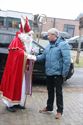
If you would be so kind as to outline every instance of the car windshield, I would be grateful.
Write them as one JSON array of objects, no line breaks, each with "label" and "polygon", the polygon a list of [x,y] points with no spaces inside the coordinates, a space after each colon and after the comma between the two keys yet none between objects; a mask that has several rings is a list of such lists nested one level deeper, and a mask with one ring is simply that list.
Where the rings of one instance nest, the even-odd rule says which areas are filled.
[{"label": "car windshield", "polygon": [[48,40],[40,39],[39,43],[44,49],[49,43],[49,41]]},{"label": "car windshield", "polygon": [[[0,31],[0,47],[1,47],[5,48],[3,47],[7,48],[10,43],[15,36],[15,34],[11,33],[6,33],[8,32],[2,33]],[[48,40],[46,40],[40,39],[38,43],[38,41],[36,42],[37,41],[33,41],[33,47],[35,51],[36,54],[42,53],[46,46],[47,46],[48,42]]]},{"label": "car windshield", "polygon": [[33,41],[33,46],[32,44],[33,48],[33,49],[36,55],[41,54],[44,50],[44,48],[40,43]]}]

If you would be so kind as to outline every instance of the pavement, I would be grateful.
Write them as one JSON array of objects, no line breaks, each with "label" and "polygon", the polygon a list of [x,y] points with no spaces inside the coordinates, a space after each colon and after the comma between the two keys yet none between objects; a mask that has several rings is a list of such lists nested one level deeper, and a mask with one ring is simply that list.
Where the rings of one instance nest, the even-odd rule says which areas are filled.
[{"label": "pavement", "polygon": [[72,77],[66,81],[65,86],[70,87],[83,87],[83,68],[74,68],[74,73]]},{"label": "pavement", "polygon": [[44,114],[43,113],[39,113],[39,110],[46,106],[47,95],[47,91],[46,86],[33,86],[33,92],[32,96],[27,96],[26,107],[26,109],[24,110],[18,110],[18,111],[13,113],[9,112],[5,109],[5,105],[2,102],[0,97],[0,125],[83,125],[83,87],[71,87],[63,86],[64,105],[64,112],[60,120],[55,119],[56,109],[56,98],[55,100],[54,107],[54,111],[52,113],[48,113]]}]

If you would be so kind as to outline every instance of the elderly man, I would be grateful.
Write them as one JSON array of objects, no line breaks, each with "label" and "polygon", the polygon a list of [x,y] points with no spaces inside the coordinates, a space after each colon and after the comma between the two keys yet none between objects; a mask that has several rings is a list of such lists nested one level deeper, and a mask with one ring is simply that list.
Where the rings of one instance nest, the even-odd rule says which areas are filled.
[{"label": "elderly man", "polygon": [[62,116],[63,112],[63,97],[62,88],[63,82],[67,75],[69,70],[71,59],[70,53],[70,49],[68,44],[63,38],[59,37],[59,33],[57,29],[55,28],[50,28],[52,29],[48,30],[48,34],[49,44],[46,48],[43,54],[37,56],[37,61],[45,60],[45,67],[47,78],[47,85],[48,95],[47,104],[45,108],[40,110],[39,112],[41,113],[44,112],[53,111],[53,106],[54,102],[55,90],[56,92],[56,101],[57,109],[57,113],[55,117],[57,119],[58,119]]}]

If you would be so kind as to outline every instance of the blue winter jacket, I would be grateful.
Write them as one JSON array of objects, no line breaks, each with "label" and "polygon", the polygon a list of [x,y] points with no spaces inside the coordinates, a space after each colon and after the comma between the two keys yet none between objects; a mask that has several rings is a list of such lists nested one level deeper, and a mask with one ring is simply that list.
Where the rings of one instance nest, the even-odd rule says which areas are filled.
[{"label": "blue winter jacket", "polygon": [[67,76],[69,69],[71,61],[70,50],[70,48],[67,42],[60,38],[58,38],[56,42],[53,44],[49,43],[49,44],[45,49],[43,53],[43,54],[37,56],[37,61],[45,60],[45,67],[46,75],[50,76],[55,75],[61,75],[65,77],[66,76]]}]

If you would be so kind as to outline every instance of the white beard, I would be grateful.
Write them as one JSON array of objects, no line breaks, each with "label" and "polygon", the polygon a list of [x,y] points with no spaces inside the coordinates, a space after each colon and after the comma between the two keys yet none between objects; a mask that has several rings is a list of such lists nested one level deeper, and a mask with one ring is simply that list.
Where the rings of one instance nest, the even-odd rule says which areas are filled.
[{"label": "white beard", "polygon": [[32,42],[33,40],[31,36],[30,36],[26,33],[22,33],[18,35],[18,36],[23,43],[25,47],[26,51],[27,54],[31,54],[32,49],[33,47],[32,46]]}]

